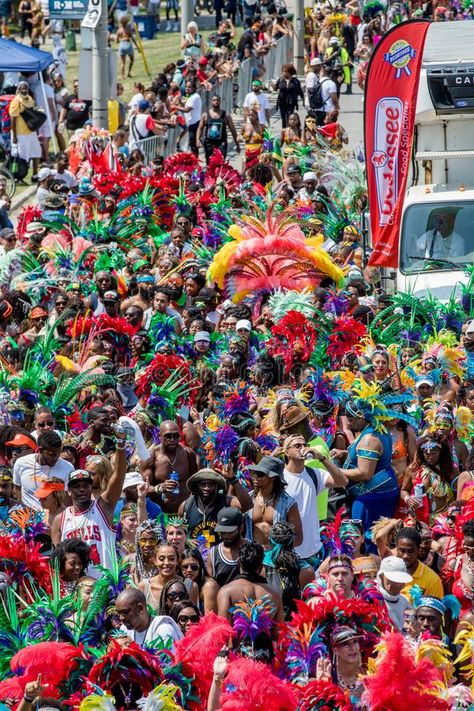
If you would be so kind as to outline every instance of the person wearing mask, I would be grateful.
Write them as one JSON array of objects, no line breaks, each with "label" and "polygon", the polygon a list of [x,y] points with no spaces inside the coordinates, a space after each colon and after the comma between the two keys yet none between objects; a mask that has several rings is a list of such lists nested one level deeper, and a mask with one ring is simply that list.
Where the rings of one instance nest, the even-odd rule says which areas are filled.
[{"label": "person wearing mask", "polygon": [[408,572],[405,562],[400,558],[396,556],[388,556],[382,560],[380,566],[376,579],[377,585],[383,597],[391,620],[395,628],[401,632],[403,628],[405,620],[405,611],[411,607],[410,602],[401,593],[404,587],[412,582],[413,578]]},{"label": "person wearing mask", "polygon": [[73,470],[73,465],[61,458],[62,439],[54,430],[47,430],[39,435],[37,442],[39,451],[19,458],[15,463],[13,469],[13,479],[16,497],[26,505],[38,511],[41,510],[41,505],[35,495],[36,490],[46,481],[52,477],[60,478],[63,482],[67,482],[69,475]]}]

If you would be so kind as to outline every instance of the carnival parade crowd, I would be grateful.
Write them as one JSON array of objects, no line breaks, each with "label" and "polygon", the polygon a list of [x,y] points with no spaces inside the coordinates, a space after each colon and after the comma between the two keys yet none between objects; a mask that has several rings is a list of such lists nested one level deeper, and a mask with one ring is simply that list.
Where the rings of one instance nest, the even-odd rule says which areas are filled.
[{"label": "carnival parade crowd", "polygon": [[[468,18],[471,10],[444,3],[368,4],[362,9],[319,6],[307,14],[307,77],[301,84],[292,65],[283,65],[280,79],[270,87],[257,63],[240,131],[212,93],[217,79],[234,70],[232,62],[265,55],[264,47],[293,29],[281,7],[243,1],[244,34],[232,50],[238,4],[220,24],[211,50],[193,25],[182,39],[183,58],[165,68],[148,89],[137,83],[135,95],[114,133],[95,128],[90,120],[90,103],[80,100],[77,84],[69,95],[60,72],[44,75],[61,151],[48,166],[49,130],[31,129],[21,113],[39,104],[40,93],[31,76],[2,77],[13,92],[8,108],[16,154],[32,166],[38,183],[35,201],[10,222],[8,197],[2,196],[0,244],[0,709],[276,711],[343,710],[390,711],[444,711],[474,708],[474,268],[470,266],[459,297],[446,302],[383,291],[379,271],[366,266],[361,217],[368,206],[363,157],[351,147],[339,117],[339,103],[355,81],[363,88],[367,61],[380,36],[395,23],[420,14],[438,20]],[[184,151],[147,160],[139,142],[181,125]],[[123,11],[116,24],[124,72],[131,69],[129,25]],[[268,88],[274,92],[283,128],[272,129]],[[244,159],[227,162],[228,132]],[[212,97],[205,112],[200,104],[204,87]],[[301,124],[298,101],[307,108]]]}]

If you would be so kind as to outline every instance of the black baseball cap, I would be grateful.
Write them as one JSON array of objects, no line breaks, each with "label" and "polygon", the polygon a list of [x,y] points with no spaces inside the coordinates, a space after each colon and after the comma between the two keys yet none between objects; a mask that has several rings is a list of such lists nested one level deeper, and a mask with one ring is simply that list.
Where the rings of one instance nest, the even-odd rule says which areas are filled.
[{"label": "black baseball cap", "polygon": [[79,481],[88,481],[92,483],[93,481],[92,475],[88,471],[84,469],[76,469],[69,474],[68,481],[68,488],[73,483]]},{"label": "black baseball cap", "polygon": [[214,530],[219,533],[222,532],[233,532],[242,525],[244,519],[240,510],[234,507],[224,507],[218,512],[217,519],[217,524]]}]

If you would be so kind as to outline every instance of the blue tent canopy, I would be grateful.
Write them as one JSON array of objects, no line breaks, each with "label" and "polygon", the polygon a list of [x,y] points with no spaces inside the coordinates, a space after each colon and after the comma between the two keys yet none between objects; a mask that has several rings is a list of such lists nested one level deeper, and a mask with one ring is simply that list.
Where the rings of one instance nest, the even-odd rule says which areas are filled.
[{"label": "blue tent canopy", "polygon": [[13,40],[0,38],[0,72],[16,71],[21,72],[38,72],[47,69],[53,62],[53,57],[51,53],[23,45]]}]

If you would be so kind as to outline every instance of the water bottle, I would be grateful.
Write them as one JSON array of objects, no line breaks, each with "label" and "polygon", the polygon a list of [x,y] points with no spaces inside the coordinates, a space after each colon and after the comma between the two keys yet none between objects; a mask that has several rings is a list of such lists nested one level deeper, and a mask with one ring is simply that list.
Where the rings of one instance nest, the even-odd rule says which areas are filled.
[{"label": "water bottle", "polygon": [[175,482],[176,482],[175,486],[171,493],[174,495],[178,495],[179,493],[179,473],[174,470],[169,474],[169,479]]},{"label": "water bottle", "polygon": [[424,489],[424,485],[422,484],[416,484],[414,487],[414,496],[422,505],[424,495],[425,495]]}]

